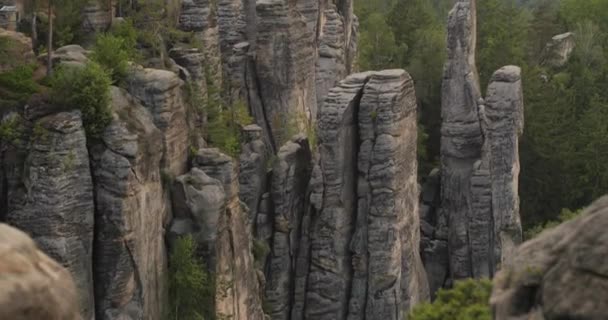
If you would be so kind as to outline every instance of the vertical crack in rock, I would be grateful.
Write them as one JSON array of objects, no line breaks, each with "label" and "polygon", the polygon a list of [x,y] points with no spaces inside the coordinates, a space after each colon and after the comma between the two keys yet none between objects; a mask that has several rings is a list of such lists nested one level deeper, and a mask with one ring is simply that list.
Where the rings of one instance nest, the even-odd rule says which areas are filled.
[{"label": "vertical crack in rock", "polygon": [[[293,5],[281,0],[263,0],[257,2],[257,32],[255,52],[256,75],[259,93],[263,100],[264,115],[271,129],[271,138],[275,146],[291,138],[287,128],[294,126],[298,129],[303,130],[306,124],[316,118],[315,67],[316,51],[313,35],[308,28],[304,18]],[[294,119],[296,123],[289,123]]]},{"label": "vertical crack in rock", "polygon": [[306,210],[306,192],[311,172],[311,152],[308,141],[305,137],[299,136],[282,146],[279,151],[277,160],[273,168],[271,187],[271,195],[274,207],[274,231],[269,266],[269,275],[266,286],[266,301],[269,307],[268,311],[272,319],[278,319],[289,320],[291,315],[294,302],[296,264],[301,242],[303,218]]},{"label": "vertical crack in rock", "polygon": [[246,142],[243,146],[239,159],[239,198],[246,204],[249,214],[249,219],[248,223],[252,226],[252,230],[254,230],[257,219],[258,208],[263,195],[267,189],[267,177],[268,151],[261,137],[263,129],[255,124],[244,127],[243,132]]},{"label": "vertical crack in rock", "polygon": [[357,207],[356,190],[356,177],[358,141],[357,120],[358,108],[364,85],[370,74],[352,75],[330,90],[318,116],[317,128],[319,160],[315,169],[321,187],[310,200],[317,209],[310,231],[310,268],[307,287],[305,318],[318,319],[345,319],[347,313],[352,277],[352,268],[350,243],[353,232]]},{"label": "vertical crack in rock", "polygon": [[418,189],[416,179],[416,102],[412,80],[404,70],[388,70],[351,75],[329,92],[318,116],[319,160],[313,171],[313,182],[322,184],[311,193],[311,204],[317,208],[310,230],[310,269],[308,277],[304,317],[311,319],[401,319],[413,305],[428,298],[428,284],[419,253]]},{"label": "vertical crack in rock", "polygon": [[[513,66],[506,66],[495,72],[489,85],[485,102],[481,96],[475,64],[476,17],[474,0],[458,1],[450,13],[448,24],[448,59],[445,66],[442,88],[441,169],[441,203],[438,213],[432,214],[428,205],[430,200],[424,198],[423,229],[428,232],[422,244],[426,264],[433,290],[444,284],[444,276],[449,270],[450,280],[457,280],[471,277],[478,278],[493,276],[498,266],[509,260],[516,245],[521,242],[522,234],[519,213],[518,182],[519,169],[518,140],[523,130],[523,99],[520,68]],[[443,250],[442,242],[447,233],[447,250]]]},{"label": "vertical crack in rock", "polygon": [[95,227],[95,267],[95,294],[97,305],[96,319],[132,318],[161,319],[166,303],[166,286],[167,262],[164,238],[164,225],[170,206],[162,187],[160,173],[163,145],[162,132],[155,127],[153,117],[147,109],[138,103],[122,89],[112,88],[112,101],[113,119],[102,135],[101,142],[91,148],[92,170],[94,175],[96,204]]},{"label": "vertical crack in rock", "polygon": [[[210,0],[181,0],[181,9],[178,25],[181,31],[193,32],[195,38],[203,44],[206,66],[206,75],[218,88],[222,88],[222,56],[220,46],[220,41],[219,30],[216,12],[217,12],[216,1]],[[231,0],[221,0],[225,2]]]},{"label": "vertical crack in rock", "polygon": [[497,266],[504,264],[513,258],[515,248],[522,240],[522,230],[519,209],[518,185],[520,168],[519,155],[519,137],[523,134],[524,118],[523,92],[521,78],[521,68],[514,66],[506,66],[496,71],[491,78],[486,95],[486,116],[488,123],[489,154],[484,156],[490,164],[491,174],[491,202],[494,240],[492,273],[496,270]]},{"label": "vertical crack in rock", "polygon": [[141,101],[142,105],[148,108],[153,117],[155,125],[163,132],[163,142],[164,146],[162,170],[173,177],[187,172],[189,143],[189,135],[187,127],[186,111],[182,88],[183,83],[174,72],[163,70],[138,68],[132,72],[127,80],[129,93]]},{"label": "vertical crack in rock", "polygon": [[441,167],[441,212],[449,217],[448,240],[450,268],[451,277],[455,280],[470,277],[472,272],[468,222],[470,218],[472,205],[471,192],[471,179],[473,175],[473,166],[481,157],[482,137],[478,114],[478,101],[481,97],[475,63],[476,27],[475,0],[458,1],[450,13],[448,23],[448,59],[444,68],[442,92]]},{"label": "vertical crack in rock", "polygon": [[248,217],[244,214],[238,197],[239,191],[237,169],[232,159],[215,149],[201,149],[194,158],[193,166],[201,170],[211,178],[217,180],[222,185],[225,199],[224,208],[217,219],[215,252],[216,260],[215,268],[216,290],[216,316],[221,317],[230,317],[234,319],[242,319],[263,320],[262,304],[260,300],[257,275],[253,263],[251,236],[247,221]]},{"label": "vertical crack in rock", "polygon": [[368,284],[365,311],[365,319],[402,319],[415,304],[428,298],[428,286],[418,249],[420,238],[418,208],[418,196],[416,150],[417,127],[416,104],[413,82],[409,75],[402,70],[388,70],[373,74],[365,87],[358,114],[361,145],[359,149],[358,163],[359,169],[358,210],[363,210],[367,220]]}]

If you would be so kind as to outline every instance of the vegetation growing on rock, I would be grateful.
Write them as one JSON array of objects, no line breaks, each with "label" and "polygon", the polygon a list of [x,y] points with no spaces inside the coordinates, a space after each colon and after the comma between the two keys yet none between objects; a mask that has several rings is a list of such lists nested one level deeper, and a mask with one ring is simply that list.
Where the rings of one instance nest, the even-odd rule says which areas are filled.
[{"label": "vegetation growing on rock", "polygon": [[415,307],[408,319],[413,320],[486,320],[492,319],[489,301],[492,289],[492,282],[486,279],[480,280],[467,280],[456,282],[452,289],[440,289],[437,293],[437,297],[435,301],[431,303],[424,303]]},{"label": "vegetation growing on rock", "polygon": [[85,129],[88,136],[94,138],[99,136],[112,119],[112,115],[109,104],[110,100],[110,92],[111,78],[107,71],[98,64],[94,62],[90,62],[83,66],[61,66],[54,75],[51,81],[52,90],[51,95],[52,102],[56,105],[69,110],[73,109],[77,109],[81,111]]},{"label": "vegetation growing on rock", "polygon": [[212,276],[206,271],[205,267],[196,254],[196,243],[192,236],[184,236],[176,240],[173,245],[170,255],[169,266],[170,278],[169,282],[170,312],[168,319],[191,320],[196,320],[213,319],[214,310],[213,309],[215,293]]}]

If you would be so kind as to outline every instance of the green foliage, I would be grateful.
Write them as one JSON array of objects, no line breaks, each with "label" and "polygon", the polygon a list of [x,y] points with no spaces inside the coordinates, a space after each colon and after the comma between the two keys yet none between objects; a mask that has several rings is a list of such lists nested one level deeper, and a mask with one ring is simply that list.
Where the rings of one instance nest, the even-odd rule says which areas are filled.
[{"label": "green foliage", "polygon": [[528,240],[533,238],[540,234],[542,231],[553,228],[563,223],[573,219],[577,217],[582,213],[582,209],[576,210],[577,211],[572,211],[568,209],[562,209],[562,210],[557,219],[540,224],[529,229],[525,231],[524,236],[525,239]]},{"label": "green foliage", "polygon": [[252,252],[254,259],[254,260],[256,267],[261,268],[263,267],[265,260],[267,256],[270,251],[270,248],[267,242],[263,240],[255,239],[254,239],[252,248]]},{"label": "green foliage", "polygon": [[129,67],[129,60],[131,59],[132,47],[129,47],[128,39],[118,37],[112,34],[99,34],[97,37],[92,56],[91,58],[104,68],[110,72],[112,79],[115,83],[123,81],[127,74]]},{"label": "green foliage", "polygon": [[233,105],[226,107],[221,104],[219,96],[210,94],[207,112],[208,119],[207,134],[208,142],[213,146],[217,147],[225,153],[233,157],[237,157],[240,152],[241,140],[241,128],[254,122],[249,113],[248,107],[242,101],[238,101]]},{"label": "green foliage", "polygon": [[396,43],[394,35],[382,14],[378,13],[372,13],[365,22],[367,28],[363,29],[360,36],[361,38],[359,46],[359,60],[360,68],[364,70],[377,70],[395,67],[399,65],[398,59],[403,48]]},{"label": "green foliage", "polygon": [[413,320],[488,320],[492,318],[489,302],[492,286],[491,281],[486,279],[482,280],[476,280],[471,279],[457,282],[453,289],[440,289],[437,293],[437,299],[432,303],[426,303],[416,306],[408,319]]},{"label": "green foliage", "polygon": [[196,244],[192,236],[188,235],[180,238],[175,241],[170,254],[169,267],[169,280],[170,314],[169,319],[190,320],[196,320],[213,319],[214,311],[214,299],[215,291],[211,275],[207,273],[204,264],[196,257]]},{"label": "green foliage", "polygon": [[14,116],[14,117],[7,118],[0,120],[0,142],[3,141],[14,142],[19,138],[20,134],[19,128],[20,124],[20,121],[18,117]]},{"label": "green foliage", "polygon": [[514,0],[480,0],[477,5],[478,25],[477,58],[477,62],[480,79],[480,84],[482,88],[486,88],[490,78],[494,71],[505,65],[514,65],[525,66],[527,51],[527,35],[531,18],[529,12],[517,5]]},{"label": "green foliage", "polygon": [[109,74],[98,63],[90,62],[83,67],[77,67],[63,66],[58,69],[51,80],[52,90],[51,95],[51,99],[54,104],[69,109],[79,109],[82,114],[84,126],[88,136],[93,138],[97,138],[112,120],[112,115],[109,104],[110,100],[110,91],[111,80]]},{"label": "green foliage", "polygon": [[0,74],[0,108],[18,106],[23,106],[32,94],[40,91],[41,87],[33,80],[33,76],[36,66],[34,65],[20,65],[9,71]]}]

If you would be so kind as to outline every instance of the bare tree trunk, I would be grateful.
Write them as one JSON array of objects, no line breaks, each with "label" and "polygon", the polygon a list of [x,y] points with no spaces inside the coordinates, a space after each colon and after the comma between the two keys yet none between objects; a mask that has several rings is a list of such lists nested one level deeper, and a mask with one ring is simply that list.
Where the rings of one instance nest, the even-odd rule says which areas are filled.
[{"label": "bare tree trunk", "polygon": [[48,29],[47,46],[47,76],[51,76],[53,67],[52,60],[53,43],[52,45],[53,37],[53,10],[52,1],[49,0],[48,7],[49,31]]},{"label": "bare tree trunk", "polygon": [[31,29],[31,31],[32,47],[35,53],[38,54],[38,43],[37,24],[37,14],[35,10],[32,14]]}]

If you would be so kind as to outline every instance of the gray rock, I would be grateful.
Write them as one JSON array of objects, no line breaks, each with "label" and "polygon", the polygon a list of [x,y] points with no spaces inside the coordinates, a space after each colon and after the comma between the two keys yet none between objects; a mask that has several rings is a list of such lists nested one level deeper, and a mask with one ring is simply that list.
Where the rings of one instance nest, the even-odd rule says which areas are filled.
[{"label": "gray rock", "polygon": [[78,292],[69,272],[63,267],[41,251],[37,247],[30,237],[23,232],[4,224],[0,224],[0,289],[0,318],[5,319],[23,320],[36,319],[53,319],[82,320],[78,307]]},{"label": "gray rock", "polygon": [[311,170],[311,152],[306,138],[298,137],[282,146],[277,156],[277,160],[273,167],[271,187],[271,194],[274,206],[274,229],[269,266],[269,274],[267,278],[265,301],[269,307],[267,311],[272,319],[278,319],[289,320],[291,315],[291,295],[294,290],[294,281],[297,258],[300,247],[300,237],[302,233],[302,223],[306,210],[306,192]]},{"label": "gray rock", "polygon": [[347,69],[345,61],[346,57],[346,34],[344,28],[343,17],[339,15],[333,3],[327,8],[323,14],[325,19],[324,20],[323,31],[319,39],[319,56],[316,66],[316,84],[317,104],[320,106],[323,102],[330,89],[346,76]]},{"label": "gray rock", "polygon": [[227,317],[240,320],[260,320],[264,318],[259,294],[259,286],[257,273],[254,267],[251,247],[252,239],[247,222],[247,216],[243,213],[238,196],[238,180],[236,167],[231,158],[221,153],[216,149],[201,149],[193,159],[193,166],[201,170],[209,177],[218,181],[223,187],[225,200],[224,209],[218,217],[216,230],[217,236],[216,252],[217,262],[215,268],[216,294],[216,314],[218,318]]},{"label": "gray rock", "polygon": [[351,75],[330,91],[319,113],[317,126],[319,162],[315,169],[320,190],[314,192],[320,196],[314,205],[317,209],[315,221],[311,223],[310,236],[310,267],[306,300],[305,318],[322,319],[338,319],[345,318],[348,312],[349,304],[348,300],[351,283],[358,281],[352,277],[357,276],[352,255],[350,244],[357,220],[357,176],[358,128],[358,110],[365,83],[369,80],[370,73]]},{"label": "gray rock", "polygon": [[82,20],[80,31],[88,38],[94,39],[96,33],[107,31],[112,24],[113,14],[113,7],[94,1],[90,1],[83,6],[81,14]]},{"label": "gray rock", "polygon": [[307,123],[316,118],[315,68],[316,50],[313,35],[308,28],[305,19],[296,9],[293,4],[282,0],[262,0],[256,2],[257,20],[257,31],[255,53],[255,67],[259,94],[262,101],[263,112],[254,113],[257,123],[265,128],[269,128],[274,149],[291,138],[290,127],[295,127],[296,131],[304,129]]},{"label": "gray rock", "polygon": [[[450,279],[444,281],[439,265],[427,266],[433,270],[429,274],[437,274],[442,279],[431,279],[433,284],[472,277],[477,278],[492,277],[499,266],[509,260],[516,245],[521,242],[521,224],[519,216],[518,180],[519,170],[518,140],[523,131],[523,95],[521,85],[521,70],[515,66],[505,66],[492,75],[485,102],[481,97],[475,66],[476,21],[474,0],[458,1],[450,13],[448,25],[448,60],[445,66],[442,90],[441,187],[441,205],[434,215],[436,219],[435,234],[428,243],[422,243],[422,248],[431,248],[433,240],[447,239],[449,262],[442,270],[450,270]],[[445,250],[427,250],[425,261],[442,264],[446,259],[431,254],[445,254]],[[427,205],[430,198],[423,196],[423,202]]]},{"label": "gray rock", "polygon": [[566,33],[560,34],[553,37],[546,45],[542,54],[542,64],[552,67],[557,68],[564,66],[570,59],[576,45],[575,36],[571,31]]},{"label": "gray rock", "polygon": [[491,301],[494,311],[495,319],[500,320],[525,319],[544,319],[548,320],[567,319],[604,319],[608,308],[606,280],[608,273],[608,265],[605,252],[608,245],[608,235],[605,231],[608,224],[608,197],[603,197],[588,208],[576,219],[544,232],[537,237],[525,243],[516,249],[511,260],[505,263],[495,279]]},{"label": "gray rock", "polygon": [[311,185],[321,183],[320,187],[313,187],[312,195],[320,195],[311,198],[312,205],[317,209],[310,224],[310,271],[307,285],[305,318],[318,319],[402,319],[413,305],[428,298],[428,283],[419,253],[420,229],[418,207],[418,187],[416,179],[416,103],[412,79],[402,69],[351,75],[330,91],[319,114],[318,130],[320,158],[318,168],[314,170]]},{"label": "gray rock", "polygon": [[148,108],[153,117],[154,123],[162,133],[162,142],[164,146],[162,165],[162,171],[174,177],[187,172],[189,143],[189,136],[187,128],[186,109],[182,90],[183,82],[175,73],[165,70],[134,68],[127,80],[129,93],[139,100],[144,107]]},{"label": "gray rock", "polygon": [[216,250],[219,218],[224,213],[226,201],[224,190],[222,184],[217,180],[211,178],[198,168],[194,168],[187,174],[179,177],[175,180],[172,193],[173,211],[174,216],[177,220],[172,225],[172,229],[180,227],[179,221],[183,219],[187,219],[192,222],[193,236],[198,245],[198,249],[202,252],[202,258],[206,265],[210,270],[215,271],[216,267]]},{"label": "gray rock", "polygon": [[[91,52],[85,49],[78,45],[67,45],[54,50],[52,57],[54,65],[66,64],[76,66],[81,66],[87,63],[89,60],[88,56]],[[46,59],[46,55],[44,55],[39,58]]]},{"label": "gray rock", "polygon": [[473,164],[481,158],[481,148],[483,141],[479,120],[477,103],[481,96],[475,64],[476,28],[475,0],[458,1],[450,12],[448,23],[448,58],[444,68],[444,77],[442,85],[442,115],[441,144],[441,210],[448,215],[449,226],[448,243],[450,255],[450,274],[455,279],[463,279],[471,276],[472,262],[470,256],[470,245],[468,239],[468,223],[467,219],[471,205],[471,179],[473,175]]},{"label": "gray rock", "polygon": [[113,119],[102,135],[102,143],[96,145],[91,149],[92,169],[95,179],[96,214],[95,225],[95,294],[97,306],[96,320],[125,319],[161,319],[167,302],[167,262],[164,238],[164,228],[170,208],[170,204],[162,186],[160,169],[163,146],[162,132],[155,127],[153,116],[147,109],[137,102],[122,89],[112,88],[112,101]]},{"label": "gray rock", "polygon": [[29,140],[29,145],[21,144],[22,149],[7,153],[4,163],[5,175],[7,179],[7,204],[5,218],[8,223],[27,232],[44,252],[67,268],[74,278],[77,287],[81,313],[85,319],[92,319],[95,308],[93,293],[93,232],[94,216],[93,183],[89,167],[89,157],[80,112],[74,111],[52,114],[32,122],[33,129],[24,142]]},{"label": "gray rock", "polygon": [[262,140],[262,128],[256,125],[249,125],[242,130],[246,141],[242,148],[239,158],[239,197],[247,206],[249,213],[249,219],[248,223],[254,228],[255,223],[257,220],[258,209],[262,196],[267,189],[267,172],[269,157],[269,151]]},{"label": "gray rock", "polygon": [[205,132],[207,121],[206,107],[208,107],[208,91],[205,70],[205,57],[203,51],[197,48],[192,48],[174,47],[169,52],[169,56],[180,66],[187,70],[187,76],[181,80],[186,81],[186,86],[188,96],[187,113],[187,119],[190,133],[193,146],[200,148],[205,146],[203,134]]},{"label": "gray rock", "polygon": [[220,41],[217,17],[217,8],[214,1],[206,0],[181,0],[181,8],[178,25],[180,30],[194,33],[194,38],[202,43],[204,50],[205,60],[208,66],[209,73],[208,75],[217,87],[221,89],[222,81],[222,56],[220,50]]},{"label": "gray rock", "polygon": [[520,166],[519,155],[519,137],[523,134],[524,118],[523,90],[521,80],[521,71],[519,67],[513,66],[508,66],[500,69],[495,72],[488,87],[486,96],[485,113],[488,125],[486,137],[489,142],[489,153],[483,156],[489,158],[491,179],[491,203],[494,231],[493,229],[494,247],[494,270],[499,265],[505,264],[511,259],[516,246],[522,242],[522,229],[519,211],[519,198],[518,191]]}]

